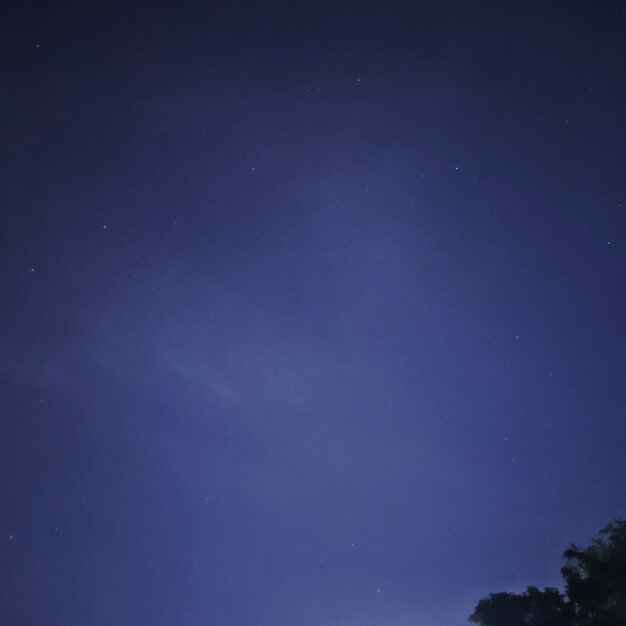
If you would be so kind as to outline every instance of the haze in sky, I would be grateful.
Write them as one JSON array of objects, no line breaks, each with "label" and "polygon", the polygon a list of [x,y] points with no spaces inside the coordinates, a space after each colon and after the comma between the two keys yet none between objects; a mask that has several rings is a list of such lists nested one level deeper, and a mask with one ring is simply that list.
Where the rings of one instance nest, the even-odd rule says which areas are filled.
[{"label": "haze in sky", "polygon": [[0,281],[1,301],[0,623],[13,626],[461,626],[486,593],[559,584],[559,561],[571,541],[583,543],[626,509],[626,373],[624,369],[626,146],[626,14],[623,2],[128,2],[13,3],[2,16]]}]

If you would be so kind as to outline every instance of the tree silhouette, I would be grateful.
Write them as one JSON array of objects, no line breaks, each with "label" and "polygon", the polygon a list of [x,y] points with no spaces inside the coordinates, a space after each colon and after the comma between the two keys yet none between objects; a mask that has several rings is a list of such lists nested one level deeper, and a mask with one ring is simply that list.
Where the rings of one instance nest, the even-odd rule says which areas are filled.
[{"label": "tree silhouette", "polygon": [[556,588],[546,588],[542,591],[535,587],[529,586],[524,594],[504,593],[491,594],[487,599],[481,599],[469,620],[475,623],[485,626],[568,626],[572,623],[572,610],[562,594]]},{"label": "tree silhouette", "polygon": [[530,586],[521,594],[503,592],[492,594],[480,600],[469,620],[481,626],[626,626],[626,521],[616,520],[601,531],[599,538],[594,539],[589,547],[582,549],[573,544],[564,554],[565,564],[560,570],[565,582],[565,594],[554,588],[546,588],[542,591],[535,587]]},{"label": "tree silhouette", "polygon": [[600,537],[593,540],[589,547],[581,549],[573,544],[564,554],[566,562],[561,572],[564,579],[567,596],[574,607],[577,626],[624,626],[626,622],[626,522],[618,520],[610,524],[600,532]]}]

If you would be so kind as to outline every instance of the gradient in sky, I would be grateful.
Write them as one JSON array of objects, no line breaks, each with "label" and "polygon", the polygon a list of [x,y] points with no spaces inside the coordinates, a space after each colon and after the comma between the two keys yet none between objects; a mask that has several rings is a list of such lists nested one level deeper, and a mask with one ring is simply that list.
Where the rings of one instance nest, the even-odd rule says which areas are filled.
[{"label": "gradient in sky", "polygon": [[611,519],[626,512],[626,372],[624,366],[626,149],[626,15],[624,2],[162,2],[16,3],[3,9],[1,83],[1,394],[0,623],[13,626],[460,626],[486,593],[558,583],[561,553],[572,540],[584,544]]}]

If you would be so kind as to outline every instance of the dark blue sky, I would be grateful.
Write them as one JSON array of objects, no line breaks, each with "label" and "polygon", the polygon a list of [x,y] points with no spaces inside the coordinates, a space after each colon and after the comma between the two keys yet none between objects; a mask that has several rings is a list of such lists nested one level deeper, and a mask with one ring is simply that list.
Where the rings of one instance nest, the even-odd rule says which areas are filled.
[{"label": "dark blue sky", "polygon": [[18,3],[2,13],[1,80],[1,396],[0,621],[8,626],[460,626],[487,592],[558,583],[561,552],[573,541],[583,543],[626,508],[625,337],[626,8],[623,2],[434,2],[222,3]]}]

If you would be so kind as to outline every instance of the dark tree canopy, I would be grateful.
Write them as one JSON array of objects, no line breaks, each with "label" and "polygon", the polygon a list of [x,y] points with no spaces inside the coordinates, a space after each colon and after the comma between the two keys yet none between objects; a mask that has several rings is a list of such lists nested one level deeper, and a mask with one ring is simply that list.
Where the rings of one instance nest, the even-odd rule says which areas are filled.
[{"label": "dark tree canopy", "polygon": [[571,622],[571,610],[563,595],[555,588],[545,588],[542,592],[535,587],[529,586],[524,594],[502,593],[491,594],[487,599],[481,599],[469,620],[483,626],[569,626]]},{"label": "dark tree canopy", "polygon": [[565,581],[566,593],[576,610],[576,625],[622,626],[626,625],[626,521],[615,521],[602,530],[598,539],[593,540],[589,547],[581,549],[574,545],[563,554],[566,562],[561,572]]},{"label": "dark tree canopy", "polygon": [[593,540],[589,547],[582,549],[574,545],[564,552],[565,564],[561,570],[565,583],[565,594],[554,588],[546,588],[542,591],[535,587],[530,586],[521,594],[503,592],[492,594],[480,600],[469,620],[481,626],[626,626],[626,521],[617,520],[601,531],[599,538]]}]

